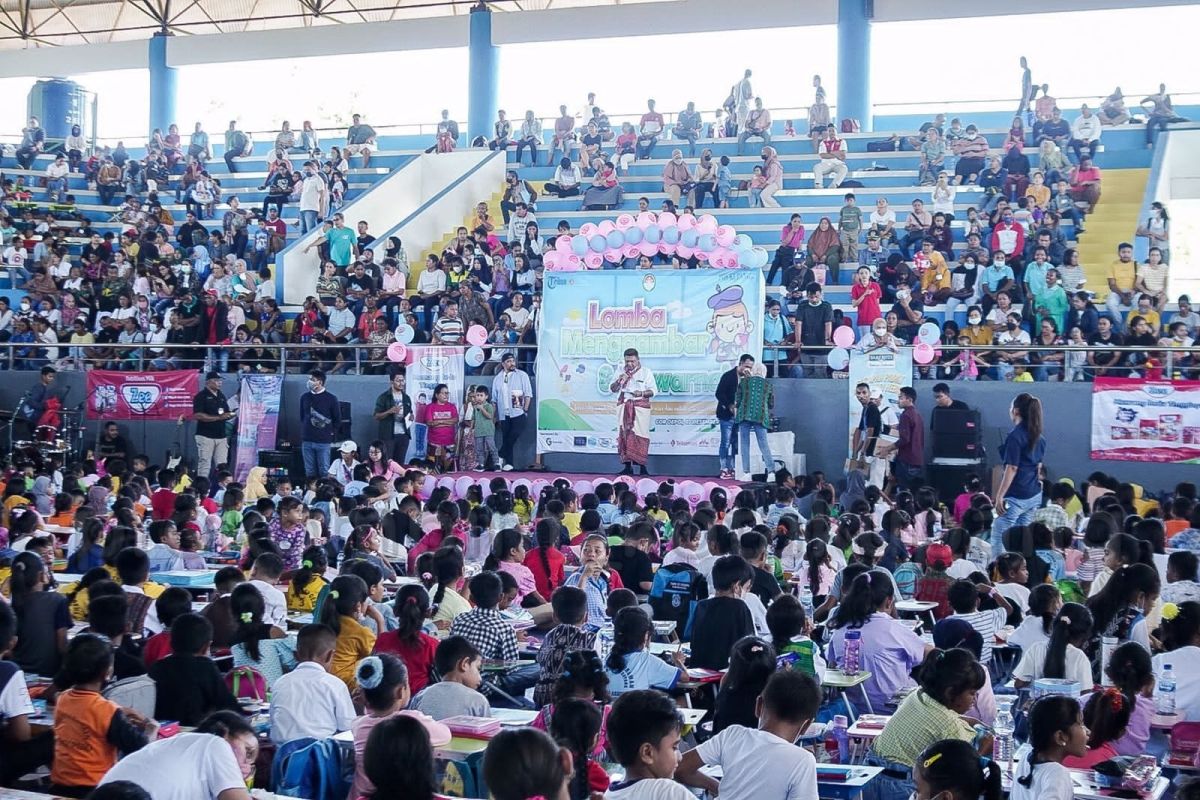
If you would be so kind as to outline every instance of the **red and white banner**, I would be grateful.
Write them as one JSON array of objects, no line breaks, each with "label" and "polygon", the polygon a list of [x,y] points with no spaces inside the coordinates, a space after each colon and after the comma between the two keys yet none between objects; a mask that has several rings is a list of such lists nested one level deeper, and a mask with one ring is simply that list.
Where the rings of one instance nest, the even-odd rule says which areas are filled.
[{"label": "red and white banner", "polygon": [[200,376],[198,371],[144,372],[129,372],[94,370],[87,373],[87,386],[88,398],[86,410],[88,419],[176,421],[180,416],[191,418],[193,411],[193,398],[199,392]]},{"label": "red and white banner", "polygon": [[1093,385],[1091,459],[1170,463],[1200,463],[1200,381],[1158,381],[1123,378],[1097,378]]}]

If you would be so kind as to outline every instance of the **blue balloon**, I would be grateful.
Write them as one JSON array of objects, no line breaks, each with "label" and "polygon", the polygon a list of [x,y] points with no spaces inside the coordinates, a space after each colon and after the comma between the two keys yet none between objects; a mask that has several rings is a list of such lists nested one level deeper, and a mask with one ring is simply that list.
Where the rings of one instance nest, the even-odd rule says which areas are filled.
[{"label": "blue balloon", "polygon": [[624,234],[618,230],[614,230],[607,235],[606,240],[608,249],[617,249],[622,247],[626,241]]},{"label": "blue balloon", "polygon": [[662,231],[662,240],[668,244],[673,245],[677,245],[680,240],[680,232],[676,226],[669,226]]},{"label": "blue balloon", "polygon": [[695,248],[699,239],[699,235],[696,230],[693,228],[681,232],[681,243],[688,248]]},{"label": "blue balloon", "polygon": [[657,245],[662,239],[662,231],[656,226],[651,226],[646,229],[644,239],[648,243]]},{"label": "blue balloon", "polygon": [[739,264],[743,266],[751,266],[753,259],[753,253],[752,248],[736,246],[732,250],[737,255]]},{"label": "blue balloon", "polygon": [[717,248],[715,236],[711,234],[705,234],[698,237],[697,248],[703,252],[711,252]]},{"label": "blue balloon", "polygon": [[735,247],[748,249],[753,247],[753,243],[751,237],[746,234],[739,234],[735,240]]},{"label": "blue balloon", "polygon": [[577,256],[582,257],[588,252],[589,244],[587,239],[580,235],[572,237],[571,244],[571,251]]},{"label": "blue balloon", "polygon": [[603,253],[607,247],[607,243],[606,238],[597,234],[591,237],[588,244],[591,251],[597,253]]},{"label": "blue balloon", "polygon": [[625,238],[625,243],[629,245],[636,245],[641,243],[644,237],[644,233],[642,229],[636,226],[628,229],[624,232]]}]

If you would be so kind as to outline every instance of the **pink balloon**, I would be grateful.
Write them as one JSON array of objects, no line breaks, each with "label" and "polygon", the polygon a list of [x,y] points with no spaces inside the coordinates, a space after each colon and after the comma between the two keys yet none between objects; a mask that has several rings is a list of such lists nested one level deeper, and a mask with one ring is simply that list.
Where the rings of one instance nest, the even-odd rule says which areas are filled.
[{"label": "pink balloon", "polygon": [[729,225],[722,225],[716,228],[714,235],[718,246],[727,248],[736,240],[736,229]]},{"label": "pink balloon", "polygon": [[588,269],[598,269],[603,265],[604,259],[602,254],[589,251],[583,258],[583,262]]},{"label": "pink balloon", "polygon": [[460,476],[455,482],[454,490],[457,498],[465,498],[469,487],[475,483],[474,479],[468,476]]},{"label": "pink balloon", "polygon": [[692,248],[687,247],[683,245],[679,245],[676,249],[676,255],[683,259],[689,259],[697,252]]},{"label": "pink balloon", "polygon": [[581,496],[592,492],[594,488],[592,481],[585,479],[575,480],[572,487],[578,496],[583,497]]},{"label": "pink balloon", "polygon": [[579,234],[589,239],[597,233],[597,226],[593,223],[585,223],[580,228]]},{"label": "pink balloon", "polygon": [[455,478],[448,476],[443,476],[437,480],[437,486],[440,488],[444,488],[449,489],[453,494],[455,483]]},{"label": "pink balloon", "polygon": [[390,361],[399,363],[404,361],[407,354],[407,349],[404,343],[398,342],[392,342],[387,349],[387,356]]},{"label": "pink balloon", "polygon": [[844,325],[836,328],[833,333],[832,338],[835,345],[842,348],[848,348],[852,346],[855,339],[855,335],[853,329]]},{"label": "pink balloon", "polygon": [[915,362],[922,365],[930,363],[934,358],[934,351],[931,345],[923,343],[919,343],[913,347],[912,357]]},{"label": "pink balloon", "polygon": [[607,219],[599,222],[597,229],[597,233],[602,236],[606,236],[613,231],[615,227],[612,221]]},{"label": "pink balloon", "polygon": [[637,245],[640,255],[649,256],[655,255],[658,251],[658,245],[644,241]]},{"label": "pink balloon", "polygon": [[437,479],[433,476],[426,476],[423,482],[421,491],[424,498],[428,498],[437,487]]},{"label": "pink balloon", "polygon": [[627,475],[619,475],[614,478],[613,483],[622,483],[631,488],[634,488],[635,484],[633,478]]},{"label": "pink balloon", "polygon": [[659,215],[658,220],[659,227],[663,229],[677,225],[677,219],[676,215],[670,212],[664,212]]},{"label": "pink balloon", "polygon": [[644,498],[646,495],[657,492],[658,482],[648,477],[645,477],[638,480],[636,484],[636,490],[639,496]]},{"label": "pink balloon", "polygon": [[546,270],[554,271],[560,268],[560,251],[556,250],[548,251],[543,254],[543,265]]},{"label": "pink balloon", "polygon": [[656,224],[656,219],[653,212],[646,211],[648,212],[641,212],[637,215],[636,224],[643,229]]},{"label": "pink balloon", "polygon": [[549,481],[543,478],[537,478],[531,485],[531,494],[535,500],[540,496],[542,489],[550,485]]},{"label": "pink balloon", "polygon": [[695,481],[688,480],[682,482],[678,488],[678,493],[682,496],[694,507],[705,498],[704,491],[702,485]]},{"label": "pink balloon", "polygon": [[623,231],[635,226],[636,224],[636,220],[633,215],[626,213],[622,213],[616,219],[616,228]]},{"label": "pink balloon", "polygon": [[739,266],[740,259],[736,251],[729,250],[727,253],[725,260],[727,268],[735,268]]},{"label": "pink balloon", "polygon": [[690,213],[684,213],[677,218],[677,226],[680,231],[684,231],[689,230],[695,227],[697,223],[696,217]]},{"label": "pink balloon", "polygon": [[572,272],[582,270],[582,265],[576,256],[576,261],[572,261],[566,258],[563,258],[558,261],[558,271],[567,272]]},{"label": "pink balloon", "polygon": [[718,224],[716,217],[710,214],[704,214],[698,219],[696,228],[700,234],[713,234],[717,230]]},{"label": "pink balloon", "polygon": [[481,346],[487,342],[487,329],[480,325],[471,325],[466,332],[466,339],[469,344],[477,346]]},{"label": "pink balloon", "polygon": [[607,249],[603,255],[604,259],[610,263],[619,263],[623,257],[622,249]]},{"label": "pink balloon", "polygon": [[704,251],[697,249],[694,254],[695,258],[701,263],[710,262],[710,254]]},{"label": "pink balloon", "polygon": [[666,255],[674,255],[678,245],[672,245],[663,241],[658,243],[657,248],[659,253]]},{"label": "pink balloon", "polygon": [[720,484],[712,481],[709,481],[704,483],[702,487],[704,494],[704,498],[709,498],[715,489],[720,488]]},{"label": "pink balloon", "polygon": [[584,267],[583,260],[578,256],[572,253],[565,258],[566,267],[567,271],[578,271]]},{"label": "pink balloon", "polygon": [[631,258],[635,259],[639,256],[640,252],[638,245],[627,244],[622,247],[622,254],[624,258]]}]

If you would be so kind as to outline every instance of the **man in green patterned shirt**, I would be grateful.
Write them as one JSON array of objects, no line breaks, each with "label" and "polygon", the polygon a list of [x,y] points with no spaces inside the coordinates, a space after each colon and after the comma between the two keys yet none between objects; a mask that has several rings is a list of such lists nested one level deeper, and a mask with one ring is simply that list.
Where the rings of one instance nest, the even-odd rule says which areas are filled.
[{"label": "man in green patterned shirt", "polygon": [[770,419],[770,410],[773,405],[773,388],[765,376],[765,367],[760,364],[755,366],[751,374],[740,379],[735,396],[735,412],[734,419],[738,426],[742,468],[742,473],[737,480],[750,481],[750,435],[752,431],[757,438],[759,448],[763,456],[768,480],[774,473],[774,462],[767,435]]}]

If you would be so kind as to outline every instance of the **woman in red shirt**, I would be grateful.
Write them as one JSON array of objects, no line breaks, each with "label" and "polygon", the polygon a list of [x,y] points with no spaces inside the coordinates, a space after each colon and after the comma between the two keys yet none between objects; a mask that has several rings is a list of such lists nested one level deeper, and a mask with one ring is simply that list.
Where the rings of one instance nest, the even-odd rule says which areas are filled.
[{"label": "woman in red shirt", "polygon": [[537,592],[544,598],[550,598],[554,590],[563,584],[565,577],[564,567],[565,557],[556,547],[560,534],[560,524],[552,518],[543,518],[536,524],[535,535],[536,547],[527,553],[523,563],[533,574]]},{"label": "woman in red shirt", "polygon": [[430,682],[438,640],[423,632],[423,625],[430,612],[430,598],[425,588],[417,584],[401,586],[394,599],[394,610],[398,625],[397,630],[383,632],[377,637],[373,652],[393,654],[400,658],[408,669],[409,688],[414,695],[426,687]]}]

